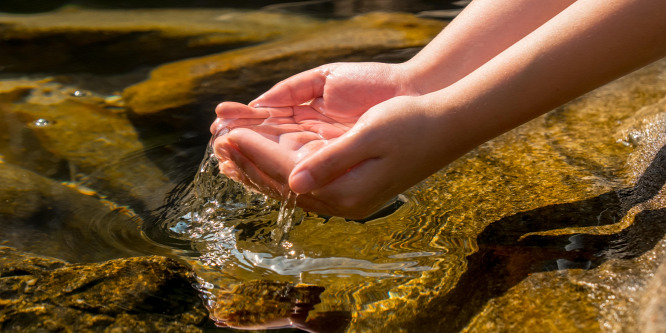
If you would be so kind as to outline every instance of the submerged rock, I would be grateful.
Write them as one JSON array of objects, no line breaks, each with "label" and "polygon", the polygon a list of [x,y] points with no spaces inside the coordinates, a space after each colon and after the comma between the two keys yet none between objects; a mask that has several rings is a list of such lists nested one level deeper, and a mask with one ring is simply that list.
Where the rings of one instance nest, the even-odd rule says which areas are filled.
[{"label": "submerged rock", "polygon": [[248,102],[277,82],[292,74],[332,61],[366,61],[389,51],[423,46],[433,38],[446,24],[439,21],[419,19],[412,15],[402,14],[375,13],[356,17],[348,20],[328,23],[323,26],[305,31],[274,42],[204,57],[186,60],[165,65],[154,70],[148,80],[128,88],[122,94],[133,112],[142,115],[177,109],[173,117],[191,116],[201,122],[201,117],[192,114],[200,112],[206,116],[202,119],[212,119],[214,106],[222,100]]},{"label": "submerged rock", "polygon": [[143,144],[139,140],[139,134],[122,107],[92,93],[45,80],[34,82],[18,80],[4,81],[0,91],[0,116],[5,120],[1,126],[7,128],[0,136],[0,153],[5,153],[7,161],[49,176],[67,177],[72,182],[96,189],[101,193],[123,204],[133,203],[136,208],[155,208],[160,204],[164,194],[171,188],[168,179],[159,168],[145,156]]},{"label": "submerged rock", "polygon": [[168,254],[172,250],[155,245],[143,237],[140,230],[142,221],[129,209],[95,197],[93,193],[67,186],[7,163],[0,163],[0,183],[3,187],[0,191],[0,242],[27,251],[51,256],[74,262],[92,262],[122,257],[157,253]]},{"label": "submerged rock", "polygon": [[0,247],[0,313],[0,331],[138,331],[163,332],[167,331],[190,332],[199,332],[206,319],[206,312],[193,286],[196,282],[190,270],[174,260],[158,256],[120,259],[97,264],[69,264],[60,260],[23,253],[7,247]]},{"label": "submerged rock", "polygon": [[292,321],[304,321],[310,311],[316,304],[320,303],[319,296],[324,289],[323,287],[274,282],[270,281],[249,281],[234,287],[232,291],[218,294],[214,305],[211,311],[211,317],[221,326],[226,326],[244,328],[267,328],[271,326],[276,327],[290,325]]},{"label": "submerged rock", "polygon": [[212,53],[244,45],[248,45],[286,35],[316,26],[318,21],[302,16],[267,12],[214,9],[145,9],[141,10],[66,10],[31,15],[9,14],[0,14],[0,50],[0,68],[7,72],[45,71],[50,72],[77,71],[118,72],[139,66],[153,64]]},{"label": "submerged rock", "polygon": [[321,302],[319,296],[326,289],[320,286],[296,284],[263,280],[253,280],[244,282],[233,287],[231,291],[220,291],[211,302],[210,316],[218,326],[245,329],[266,329],[286,327],[292,327],[317,332],[343,332],[350,320],[350,312],[320,311],[311,313],[316,305]]}]

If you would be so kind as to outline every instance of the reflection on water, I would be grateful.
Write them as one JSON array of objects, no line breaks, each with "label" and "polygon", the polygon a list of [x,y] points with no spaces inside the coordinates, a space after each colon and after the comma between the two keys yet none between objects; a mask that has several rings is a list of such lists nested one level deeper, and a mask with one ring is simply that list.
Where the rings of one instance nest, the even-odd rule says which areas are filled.
[{"label": "reflection on water", "polygon": [[[430,241],[421,233],[404,233],[413,229],[395,221],[406,219],[414,207],[409,201],[401,205],[391,214],[359,223],[333,217],[321,217],[294,207],[294,200],[277,201],[249,191],[241,185],[220,174],[217,161],[210,145],[192,183],[183,184],[172,193],[159,218],[163,235],[153,235],[162,241],[174,243],[178,240],[190,242],[195,251],[191,259],[201,279],[200,287],[215,320],[221,325],[250,328],[260,324],[264,327],[292,326],[311,329],[318,324],[311,322],[298,324],[288,316],[268,313],[265,307],[252,307],[245,304],[252,295],[238,296],[239,290],[247,290],[249,284],[266,286],[272,283],[287,286],[307,286],[320,289],[316,296],[317,304],[321,293],[352,293],[354,288],[346,284],[338,285],[342,281],[363,281],[377,285],[362,288],[373,298],[338,299],[331,309],[319,311],[318,318],[337,317],[371,300],[376,301],[390,297],[385,286],[418,277],[422,272],[432,270],[440,261],[460,262],[470,250],[458,249],[454,252],[425,246]],[[254,319],[243,324],[243,320],[229,319],[230,313],[221,314],[222,309],[242,307],[253,316],[268,316],[270,319]],[[379,224],[389,228],[382,231],[387,237],[387,244],[377,243],[380,239],[363,236],[363,229],[375,229]],[[264,296],[254,295],[254,302],[258,302]],[[311,233],[300,229],[311,229]]]}]

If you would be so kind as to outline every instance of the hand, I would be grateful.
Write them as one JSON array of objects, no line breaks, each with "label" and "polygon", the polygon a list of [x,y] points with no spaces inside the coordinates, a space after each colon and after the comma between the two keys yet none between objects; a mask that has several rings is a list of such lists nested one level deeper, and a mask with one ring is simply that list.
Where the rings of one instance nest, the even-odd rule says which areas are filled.
[{"label": "hand", "polygon": [[[237,152],[229,142],[227,134],[234,129],[249,128],[256,130],[254,134],[243,132],[251,138],[258,133],[262,133],[267,138],[271,137],[276,144],[280,140],[299,143],[303,145],[310,140],[312,127],[298,134],[284,134],[297,132],[299,126],[305,125],[298,123],[299,114],[309,111],[316,111],[330,124],[347,129],[370,107],[392,97],[403,94],[413,94],[403,72],[401,65],[377,63],[336,63],[319,67],[294,76],[278,84],[250,104],[256,108],[249,108],[237,103],[222,103],[215,109],[219,117],[211,127],[211,132],[216,137],[215,150],[220,162],[220,170],[231,178],[244,183],[253,189],[274,196],[278,193],[279,183],[286,184],[286,179],[268,179],[255,172],[253,182],[246,176],[247,172],[238,167],[230,155]],[[314,129],[324,140],[335,137],[327,133],[319,133],[321,129]],[[291,160],[293,167],[294,155],[278,149],[285,156],[292,155],[291,159],[282,159],[282,161]],[[256,170],[253,166],[246,165],[245,169]],[[304,103],[308,103],[309,109],[302,109]],[[292,143],[291,150],[300,150]],[[313,119],[307,119],[311,123],[318,123]],[[281,163],[282,169],[290,166]],[[305,147],[310,152],[312,144]],[[301,150],[299,156],[303,156],[305,150]],[[237,156],[236,160],[240,160],[243,156]],[[284,143],[280,148],[286,148]]]},{"label": "hand", "polygon": [[[339,123],[315,111],[310,106],[299,106],[287,108],[254,108],[239,103],[225,102],[218,106],[217,113],[220,117],[211,125],[211,131],[215,136],[214,145],[215,153],[220,163],[220,170],[229,177],[246,185],[252,189],[278,198],[283,194],[287,181],[287,177],[294,165],[306,155],[316,150],[324,144],[326,140],[336,138],[348,130],[351,125]],[[240,153],[233,138],[241,137],[244,142],[253,142],[270,146],[271,156],[261,162],[269,171],[269,175],[259,169]]]},{"label": "hand", "polygon": [[[442,167],[443,159],[436,151],[438,146],[428,145],[442,128],[434,124],[426,108],[421,106],[418,98],[402,96],[390,99],[371,108],[359,118],[353,126],[340,135],[334,135],[325,139],[309,137],[307,133],[287,132],[283,135],[312,139],[298,148],[266,136],[252,128],[237,129],[230,132],[227,139],[234,148],[231,158],[235,164],[245,171],[249,182],[271,186],[288,179],[290,188],[299,194],[297,204],[307,210],[333,215],[354,218],[360,218],[370,215],[395,196]],[[305,156],[300,160],[291,158],[303,152]],[[279,126],[274,126],[270,130],[279,130]]]},{"label": "hand", "polygon": [[353,123],[372,106],[396,96],[405,95],[417,95],[411,88],[411,82],[401,64],[369,63],[334,63],[325,65],[297,74],[279,83],[248,105],[256,107],[292,107],[307,104],[318,112],[335,121],[342,123]]}]

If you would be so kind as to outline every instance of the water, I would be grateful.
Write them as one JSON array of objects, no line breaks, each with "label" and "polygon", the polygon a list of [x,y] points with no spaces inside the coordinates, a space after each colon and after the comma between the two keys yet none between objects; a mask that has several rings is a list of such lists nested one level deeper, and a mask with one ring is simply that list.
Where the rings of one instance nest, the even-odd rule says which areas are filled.
[{"label": "water", "polygon": [[[367,220],[355,221],[305,212],[293,206],[297,195],[284,191],[280,201],[255,193],[221,175],[209,141],[208,126],[214,117],[212,108],[197,104],[153,115],[130,112],[120,91],[147,78],[147,71],[163,61],[182,58],[183,40],[170,39],[160,58],[138,63],[136,54],[111,53],[124,61],[117,67],[106,61],[74,62],[86,56],[72,51],[71,58],[42,57],[30,72],[30,55],[20,59],[25,72],[3,72],[0,77],[0,244],[23,251],[61,258],[80,264],[123,258],[162,255],[187,263],[197,275],[196,287],[216,324],[251,329],[289,327],[313,331],[520,331],[638,331],[635,319],[646,285],[666,252],[664,241],[666,216],[664,186],[666,62],[657,63],[598,90],[479,147],[403,194],[402,202]],[[276,59],[265,68],[249,61],[241,70],[221,73],[229,76],[223,85],[198,80],[195,87],[213,89],[206,97],[218,102],[221,94],[251,98],[295,69]],[[333,15],[341,19],[354,4],[340,0]],[[59,321],[58,312],[48,312],[33,324]],[[63,33],[57,47],[61,50],[76,42]],[[54,45],[49,37],[39,42],[15,45],[42,45],[45,51]],[[0,290],[0,304],[12,306],[7,290]],[[175,71],[179,86],[186,86],[187,75]],[[15,318],[0,310],[0,326]],[[101,50],[91,46],[92,54],[110,53],[120,47]],[[116,41],[132,41],[139,33],[119,36]],[[2,283],[27,276],[15,276],[0,276]],[[381,60],[411,50],[381,54]],[[161,318],[173,322],[184,320],[164,314]],[[174,91],[167,91],[159,98],[167,101]],[[186,12],[195,16],[212,10]]]},{"label": "water", "polygon": [[[170,237],[190,242],[195,250],[191,258],[200,279],[200,291],[205,297],[207,305],[220,325],[238,325],[243,328],[250,324],[221,310],[220,303],[227,307],[239,307],[238,300],[231,302],[249,283],[283,283],[285,288],[298,285],[317,289],[317,304],[322,291],[337,293],[335,303],[344,302],[334,311],[321,311],[324,317],[337,316],[344,312],[346,319],[351,314],[348,302],[357,303],[351,299],[341,300],[339,294],[352,291],[347,281],[405,281],[433,268],[434,263],[442,260],[459,262],[461,253],[446,253],[441,249],[430,249],[408,244],[401,231],[398,238],[386,245],[392,249],[380,248],[359,252],[334,246],[325,252],[320,241],[349,237],[349,230],[374,224],[387,225],[387,217],[372,219],[363,224],[338,218],[320,217],[312,213],[307,214],[295,206],[296,194],[287,190],[280,201],[252,192],[219,172],[218,161],[213,152],[212,144],[218,133],[210,141],[204,157],[192,182],[173,192],[168,207],[161,216],[162,228]],[[384,299],[386,285],[377,290],[364,290],[377,300]],[[413,206],[408,201],[389,217],[396,218]],[[249,309],[258,317],[270,315],[257,309]],[[273,326],[263,319],[257,323],[269,328]],[[309,228],[311,233],[297,229]],[[409,236],[423,237],[417,233]],[[253,299],[262,297],[254,294]]]}]

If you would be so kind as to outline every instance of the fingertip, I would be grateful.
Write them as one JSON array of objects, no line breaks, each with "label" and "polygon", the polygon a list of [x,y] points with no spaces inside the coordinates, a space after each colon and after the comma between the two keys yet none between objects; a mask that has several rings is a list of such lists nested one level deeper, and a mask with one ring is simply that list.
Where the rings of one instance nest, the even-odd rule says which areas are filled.
[{"label": "fingertip", "polygon": [[261,107],[265,106],[261,104],[261,101],[264,99],[265,95],[265,94],[263,94],[253,100],[249,103],[248,102],[248,106],[253,107]]},{"label": "fingertip", "polygon": [[301,170],[292,174],[289,178],[289,185],[292,190],[296,193],[301,194],[309,193],[311,191],[315,189],[316,184],[314,179],[311,173],[307,170]]},{"label": "fingertip", "polygon": [[235,128],[228,133],[227,136],[227,140],[235,146],[238,147],[240,143],[244,142],[248,137],[249,136],[253,136],[256,132],[249,129],[240,127],[241,128]]}]

